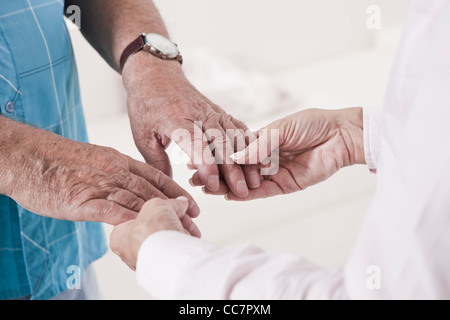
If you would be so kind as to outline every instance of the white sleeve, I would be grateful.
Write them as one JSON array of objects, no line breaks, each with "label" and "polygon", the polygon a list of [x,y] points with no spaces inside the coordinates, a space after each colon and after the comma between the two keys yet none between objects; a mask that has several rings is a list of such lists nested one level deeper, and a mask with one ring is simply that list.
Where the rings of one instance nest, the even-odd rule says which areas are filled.
[{"label": "white sleeve", "polygon": [[237,300],[244,299],[341,299],[346,297],[344,291],[342,270],[322,268],[292,254],[269,254],[253,246],[247,245],[230,248],[222,248],[183,234],[171,231],[163,231],[150,236],[143,244],[140,250],[137,265],[137,277],[139,285],[152,296],[158,299],[229,299]]},{"label": "white sleeve", "polygon": [[364,107],[363,110],[363,116],[364,142],[365,158],[367,165],[371,171],[375,173],[378,167],[378,160],[380,147],[381,125],[381,116],[382,112],[381,108],[371,107]]}]

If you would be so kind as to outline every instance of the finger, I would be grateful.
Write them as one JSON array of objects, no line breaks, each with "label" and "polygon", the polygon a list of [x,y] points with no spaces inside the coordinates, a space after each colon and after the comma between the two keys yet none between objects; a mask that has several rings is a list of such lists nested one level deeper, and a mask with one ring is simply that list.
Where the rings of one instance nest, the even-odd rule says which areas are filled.
[{"label": "finger", "polygon": [[230,190],[226,183],[223,181],[222,180],[218,191],[211,191],[205,187],[202,187],[202,192],[209,195],[221,196],[226,195],[230,192]]},{"label": "finger", "polygon": [[201,233],[199,228],[187,214],[184,214],[180,219],[181,222],[185,230],[191,235],[198,238],[201,238]]},{"label": "finger", "polygon": [[143,178],[149,182],[153,187],[158,189],[164,196],[163,198],[175,198],[183,196],[189,199],[189,207],[187,211],[188,215],[192,217],[197,217],[200,213],[200,209],[195,201],[189,193],[182,188],[174,181],[169,177],[158,170],[146,164],[137,161],[133,159],[129,158],[129,163],[130,171],[135,174]]},{"label": "finger", "polygon": [[[120,175],[116,178],[120,187],[131,192],[140,198],[144,200],[144,202],[156,197],[165,198],[169,198],[165,195],[159,190],[146,179],[139,175],[135,174],[131,172],[127,172],[127,173]],[[144,166],[149,166],[143,163],[142,163]]]},{"label": "finger", "polygon": [[247,146],[245,150],[235,153],[229,157],[236,163],[244,165],[245,164],[253,164],[257,163],[259,164],[264,163],[277,148],[279,148],[280,144],[279,132],[278,129],[267,128],[265,129],[261,129],[258,133],[258,138]]},{"label": "finger", "polygon": [[179,197],[176,199],[166,199],[168,200],[157,198],[153,199],[145,203],[139,216],[138,219],[145,219],[158,212],[164,211],[167,213],[171,213],[175,215],[179,219],[181,224],[178,231],[185,230],[191,235],[196,237],[200,237],[201,233],[199,229],[190,217],[186,214],[189,204],[189,199],[185,197]]},{"label": "finger", "polygon": [[162,139],[155,134],[148,140],[148,145],[144,147],[139,148],[139,150],[146,162],[148,164],[156,168],[166,174],[167,176],[172,177],[173,173],[171,164],[168,156],[165,150],[170,145],[170,140],[164,139],[166,141],[162,141]]},{"label": "finger", "polygon": [[199,176],[198,172],[195,172],[192,177],[189,181],[191,185],[191,186],[195,187],[199,187],[204,186],[203,182],[202,182],[200,177]]},{"label": "finger", "polygon": [[215,159],[210,149],[209,143],[202,130],[202,128],[187,120],[180,129],[177,129],[170,133],[171,138],[188,156],[193,167],[198,170],[203,183],[208,186],[211,190],[216,190],[219,185],[219,169]]},{"label": "finger", "polygon": [[237,201],[248,201],[258,199],[262,199],[278,195],[286,194],[285,193],[282,188],[276,183],[268,180],[264,180],[261,185],[258,189],[253,189],[249,191],[249,195],[246,197],[238,197],[231,192],[230,192],[224,197],[228,200]]},{"label": "finger", "polygon": [[124,207],[133,211],[138,212],[140,211],[145,202],[145,200],[137,196],[133,193],[127,190],[121,189],[117,189],[113,191],[107,196],[107,200],[112,201]]},{"label": "finger", "polygon": [[[233,153],[234,149],[230,140],[221,126],[219,120],[215,120],[214,118],[209,118],[203,125],[205,132],[205,134],[209,141],[213,141],[212,145],[214,146],[215,156],[216,160],[219,164],[219,169],[224,179],[227,183],[231,191],[238,196],[244,197],[248,195],[248,188],[244,173],[239,165],[233,164],[229,164],[229,160],[228,157]],[[217,191],[219,188],[211,189],[207,186],[212,191]]]},{"label": "finger", "polygon": [[206,194],[213,195],[226,195],[230,190],[228,186],[225,181],[221,180],[220,181],[220,185],[218,190],[216,191],[212,191],[205,187],[204,188],[203,185],[200,179],[199,178],[197,173],[196,172],[190,180],[190,184],[194,187],[203,187],[202,191]]},{"label": "finger", "polygon": [[133,226],[133,221],[135,220],[133,220],[121,224],[114,227],[114,228],[110,236],[110,247],[113,252],[117,255],[121,256],[124,243],[124,239],[127,239],[131,229]]},{"label": "finger", "polygon": [[189,161],[187,165],[187,168],[190,170],[196,170],[195,166]]},{"label": "finger", "polygon": [[118,225],[128,221],[133,220],[137,217],[138,213],[122,206],[112,201],[107,200],[103,199],[95,199],[87,202],[83,204],[83,206],[78,209],[80,211],[80,216],[83,217],[81,221],[102,222],[113,225]]},{"label": "finger", "polygon": [[[247,147],[248,143],[247,141],[252,141],[256,140],[256,136],[250,131],[246,125],[239,121],[231,117],[230,122],[226,124],[227,128],[233,128],[236,134],[230,136],[230,134],[228,135],[231,141],[235,142],[235,146],[234,151],[237,152],[244,150]],[[242,169],[244,173],[248,187],[254,189],[259,187],[263,179],[259,172],[259,167],[256,163],[242,166]]]},{"label": "finger", "polygon": [[142,208],[141,213],[146,214],[150,214],[154,211],[163,207],[170,207],[176,214],[179,218],[186,214],[189,206],[189,199],[183,196],[176,199],[171,199],[155,198],[146,202]]},{"label": "finger", "polygon": [[177,199],[171,200],[167,200],[167,202],[171,204],[173,209],[174,209],[184,228],[190,235],[200,238],[201,237],[201,233],[198,227],[197,226],[190,217],[186,214],[186,210],[188,209],[189,201],[187,198],[183,197],[178,197]]}]

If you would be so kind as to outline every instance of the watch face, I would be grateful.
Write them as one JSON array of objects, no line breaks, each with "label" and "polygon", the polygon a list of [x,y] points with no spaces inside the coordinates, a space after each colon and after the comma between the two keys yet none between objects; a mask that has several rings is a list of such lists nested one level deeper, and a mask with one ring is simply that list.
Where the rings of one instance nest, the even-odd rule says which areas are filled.
[{"label": "watch face", "polygon": [[178,47],[171,41],[168,39],[164,37],[157,34],[147,34],[145,37],[145,42],[153,48],[161,52],[161,53],[169,58],[176,58],[179,53]]}]

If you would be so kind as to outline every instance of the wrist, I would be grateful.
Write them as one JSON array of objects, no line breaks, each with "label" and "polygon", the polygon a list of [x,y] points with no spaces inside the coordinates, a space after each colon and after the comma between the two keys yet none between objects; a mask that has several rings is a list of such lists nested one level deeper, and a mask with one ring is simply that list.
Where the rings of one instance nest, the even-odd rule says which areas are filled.
[{"label": "wrist", "polygon": [[179,62],[174,60],[163,60],[144,51],[141,51],[131,56],[130,56],[126,63],[122,72],[122,78],[126,91],[132,90],[137,84],[154,80],[162,82],[166,79],[176,79],[186,81],[182,68]]},{"label": "wrist", "polygon": [[353,108],[344,109],[336,111],[336,119],[337,125],[345,142],[348,152],[349,165],[362,164],[366,164],[364,149],[364,141],[363,118],[363,109],[359,107]]}]

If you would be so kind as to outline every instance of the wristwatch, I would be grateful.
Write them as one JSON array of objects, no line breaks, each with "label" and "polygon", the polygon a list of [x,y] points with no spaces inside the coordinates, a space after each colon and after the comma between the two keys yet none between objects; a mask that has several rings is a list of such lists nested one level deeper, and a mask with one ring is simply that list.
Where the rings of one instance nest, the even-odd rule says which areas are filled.
[{"label": "wristwatch", "polygon": [[181,64],[183,63],[183,59],[178,48],[177,44],[166,38],[160,35],[151,33],[150,34],[142,33],[139,37],[130,44],[124,51],[121,57],[120,62],[120,71],[122,72],[126,62],[131,56],[143,50],[161,59],[166,60],[176,60]]}]

